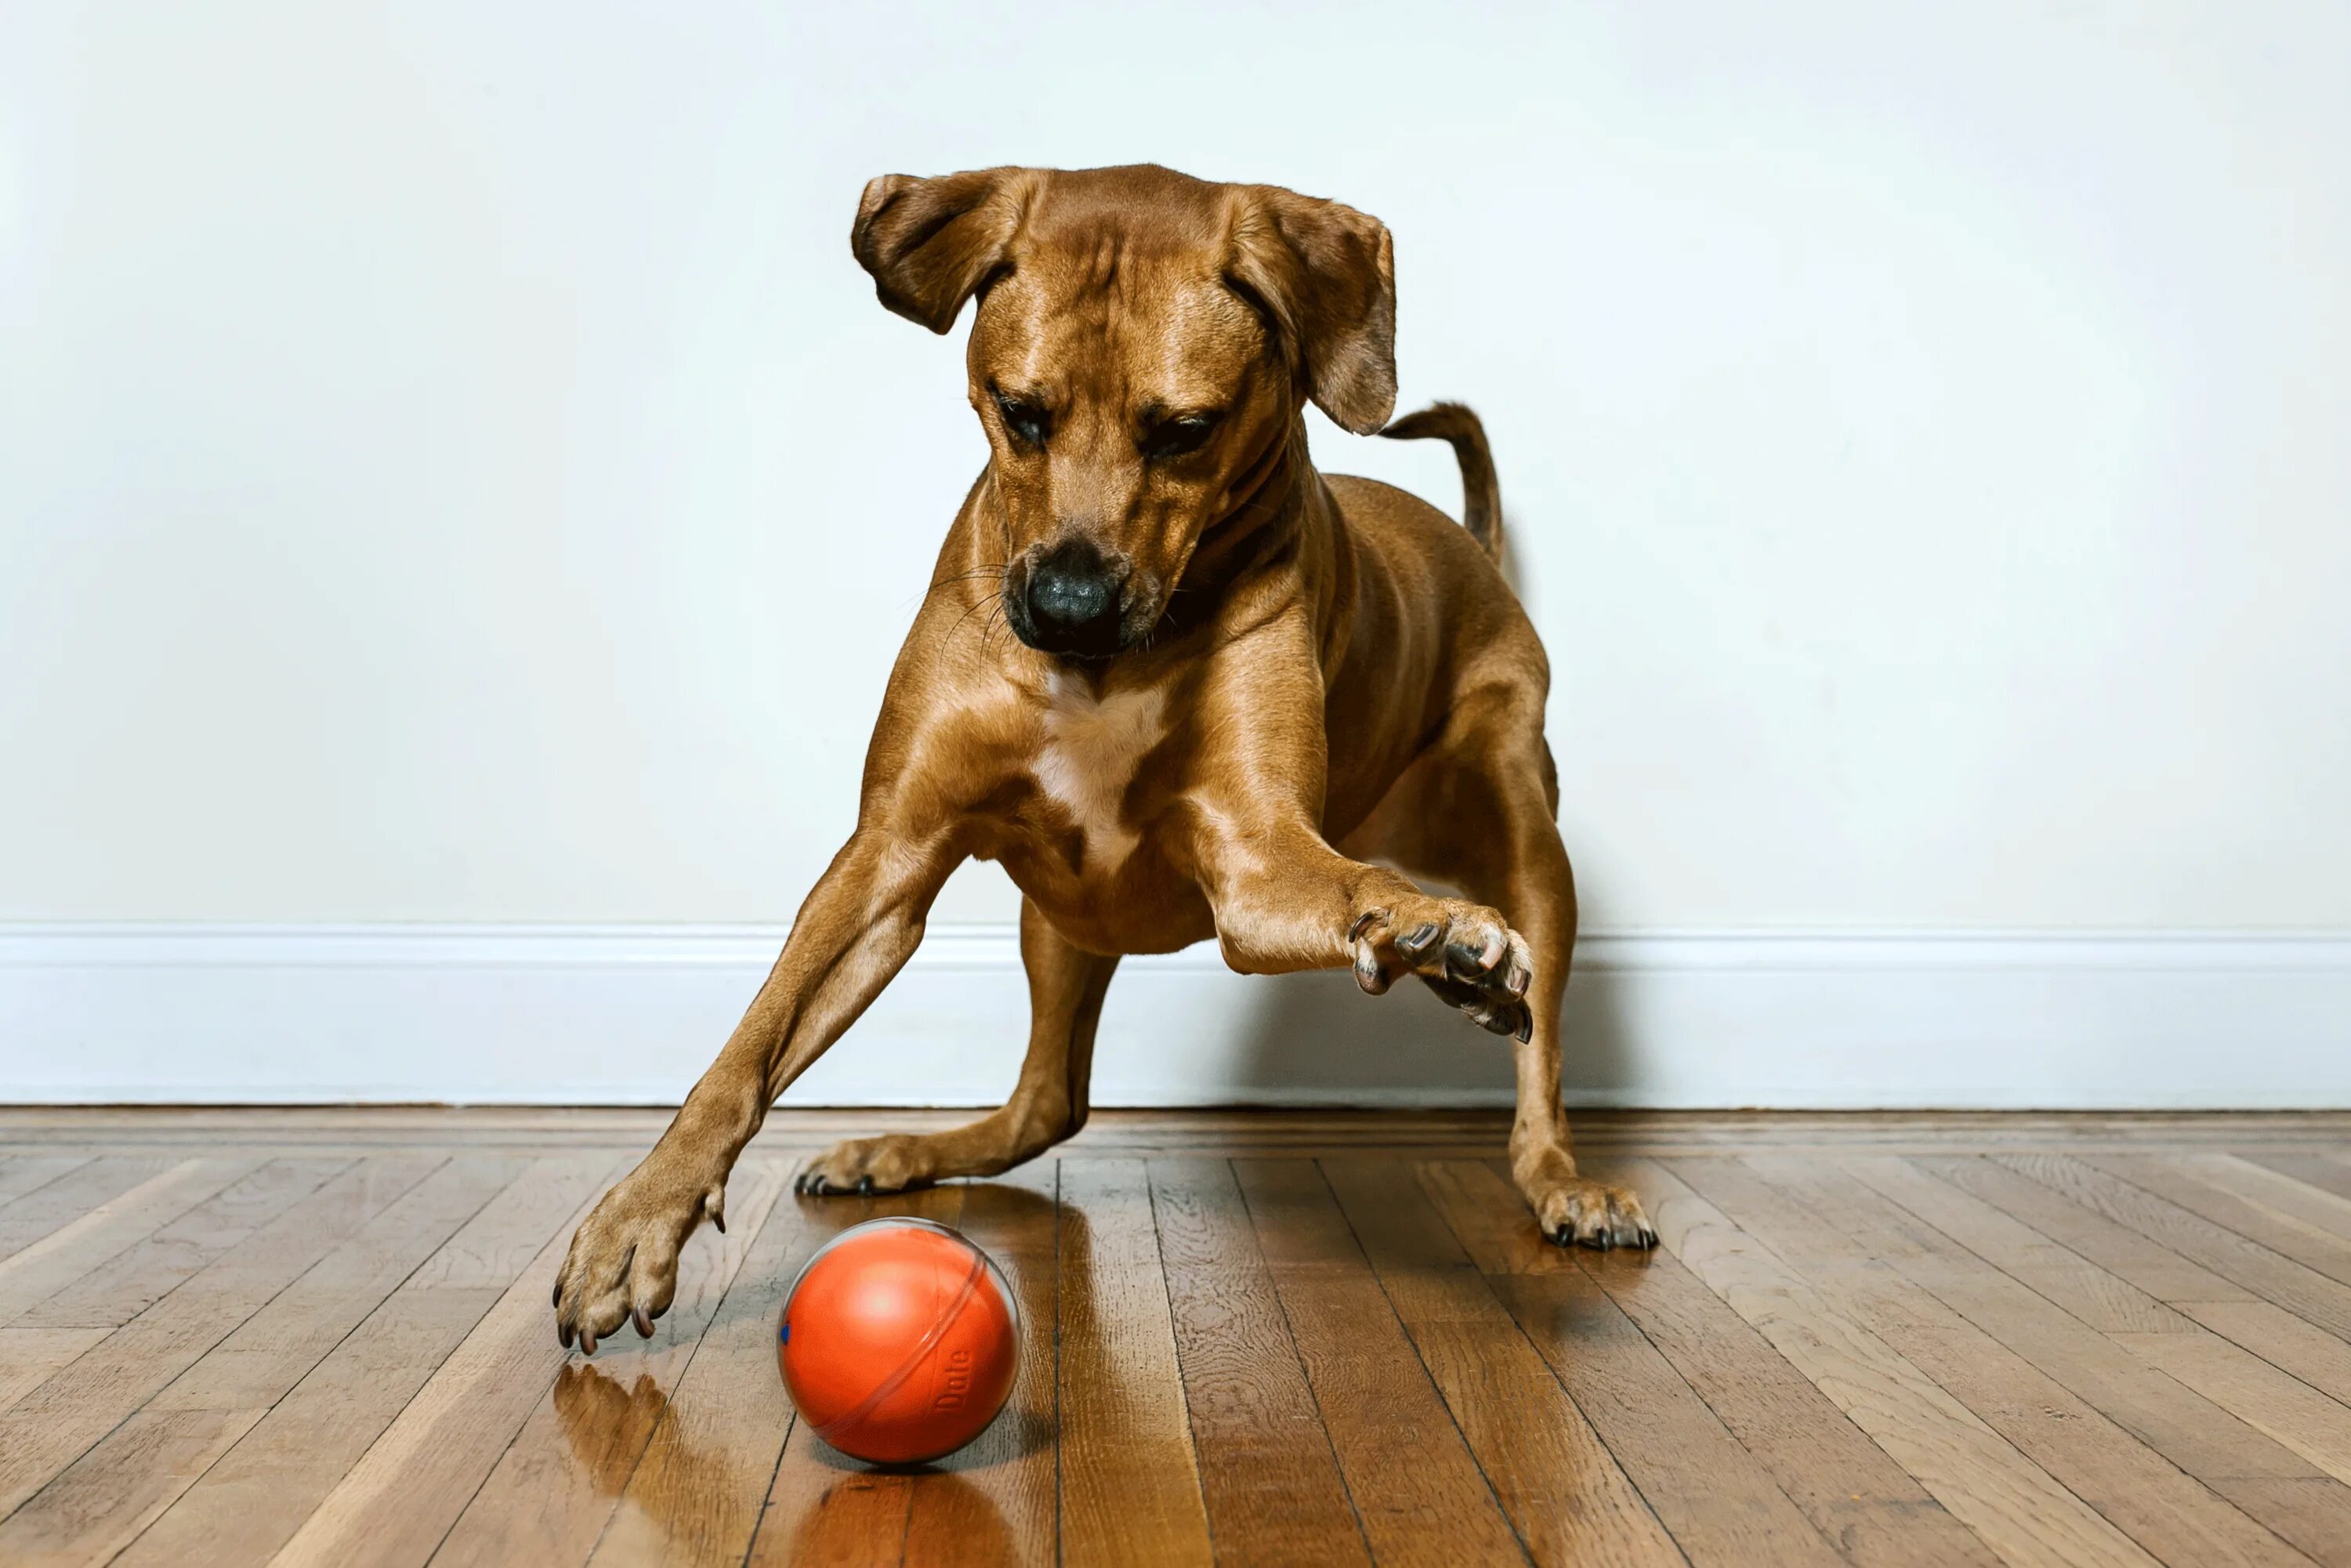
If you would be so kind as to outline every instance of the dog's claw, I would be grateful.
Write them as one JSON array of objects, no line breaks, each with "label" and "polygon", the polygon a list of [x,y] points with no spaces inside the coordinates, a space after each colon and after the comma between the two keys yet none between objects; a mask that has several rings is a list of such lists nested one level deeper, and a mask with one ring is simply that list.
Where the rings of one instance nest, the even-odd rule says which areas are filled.
[{"label": "dog's claw", "polygon": [[633,1307],[632,1312],[632,1322],[641,1338],[650,1340],[653,1333],[653,1321],[642,1304]]},{"label": "dog's claw", "polygon": [[1439,926],[1434,923],[1426,923],[1396,939],[1396,947],[1409,956],[1417,957],[1427,950],[1439,933]]},{"label": "dog's claw", "polygon": [[1655,1249],[1660,1245],[1660,1238],[1655,1230],[1645,1227],[1639,1231],[1639,1247],[1644,1249]]},{"label": "dog's claw", "polygon": [[583,1330],[580,1337],[580,1348],[583,1355],[593,1356],[598,1343],[593,1333]]},{"label": "dog's claw", "polygon": [[872,1176],[869,1174],[861,1177],[857,1184],[857,1192],[862,1196],[870,1196],[875,1191],[875,1184]]}]

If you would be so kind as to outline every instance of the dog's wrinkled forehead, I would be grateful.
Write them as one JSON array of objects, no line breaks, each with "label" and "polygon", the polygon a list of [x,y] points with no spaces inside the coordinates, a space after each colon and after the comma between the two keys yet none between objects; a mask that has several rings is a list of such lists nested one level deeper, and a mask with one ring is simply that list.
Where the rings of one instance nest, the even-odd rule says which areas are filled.
[{"label": "dog's wrinkled forehead", "polygon": [[1394,402],[1394,284],[1388,232],[1374,219],[1341,204],[1269,186],[1217,184],[1149,165],[1082,171],[1001,168],[926,178],[886,174],[868,183],[852,235],[852,248],[888,308],[944,333],[968,298],[986,290],[975,354],[996,357],[1014,349],[997,336],[996,319],[1023,323],[1029,339],[1080,332],[1160,335],[1158,344],[1124,340],[1116,345],[1126,358],[1214,356],[1271,339],[1296,384],[1345,428],[1368,432],[1384,423]]},{"label": "dog's wrinkled forehead", "polygon": [[1231,287],[1225,275],[1219,235],[1205,232],[1195,213],[1118,200],[1066,201],[1049,196],[1012,246],[1010,266],[989,287],[975,323],[974,361],[1009,383],[1059,387],[1071,395],[1110,402],[1151,402],[1172,407],[1209,407],[1230,396],[1234,383],[1267,347],[1267,329],[1258,310]]}]

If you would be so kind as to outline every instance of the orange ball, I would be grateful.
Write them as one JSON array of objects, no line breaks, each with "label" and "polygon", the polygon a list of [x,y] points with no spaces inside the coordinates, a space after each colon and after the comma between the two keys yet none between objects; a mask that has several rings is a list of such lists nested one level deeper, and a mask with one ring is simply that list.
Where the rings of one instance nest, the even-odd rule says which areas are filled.
[{"label": "orange ball", "polygon": [[1003,1276],[987,1254],[956,1230],[926,1220],[895,1218],[870,1221],[843,1231],[810,1258],[785,1299],[778,1354],[786,1388],[803,1419],[832,1448],[872,1463],[904,1464],[938,1458],[972,1440],[995,1418],[1009,1394],[1019,1364],[1018,1306]]}]

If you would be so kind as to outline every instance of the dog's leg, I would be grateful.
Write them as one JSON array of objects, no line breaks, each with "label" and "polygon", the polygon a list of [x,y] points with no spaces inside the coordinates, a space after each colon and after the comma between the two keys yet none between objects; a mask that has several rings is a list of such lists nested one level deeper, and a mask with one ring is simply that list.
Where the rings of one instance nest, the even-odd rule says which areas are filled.
[{"label": "dog's leg", "polygon": [[695,1085],[663,1137],[634,1170],[608,1193],[576,1232],[555,1287],[559,1337],[568,1345],[576,1335],[588,1350],[629,1320],[645,1335],[674,1297],[679,1249],[705,1218],[722,1228],[727,1175],[776,1098],[841,1034],[903,966],[919,942],[929,902],[958,857],[942,841],[926,845],[862,829],[835,858],[803,905],[776,965],[716,1061]]},{"label": "dog's leg", "polygon": [[1061,938],[1032,903],[1023,899],[1021,947],[1032,1004],[1032,1033],[1017,1084],[1007,1105],[960,1128],[925,1135],[894,1134],[844,1141],[809,1164],[795,1183],[802,1192],[891,1191],[952,1177],[994,1176],[1025,1162],[1079,1130],[1088,1115],[1088,1087],[1096,1027],[1117,959],[1084,952]]},{"label": "dog's leg", "polygon": [[1547,766],[1503,761],[1490,779],[1501,804],[1499,839],[1465,866],[1465,886],[1508,909],[1533,953],[1536,979],[1528,995],[1533,1027],[1516,1045],[1516,1111],[1509,1146],[1513,1176],[1548,1239],[1561,1245],[1655,1247],[1658,1239],[1636,1195],[1625,1187],[1593,1181],[1578,1174],[1561,1097],[1562,1009],[1578,922],[1573,873],[1545,788]]},{"label": "dog's leg", "polygon": [[1429,894],[1395,870],[1350,859],[1296,817],[1246,828],[1238,812],[1217,809],[1203,813],[1216,827],[1190,847],[1226,962],[1240,973],[1264,974],[1351,967],[1362,989],[1377,996],[1404,975],[1417,975],[1479,1025],[1497,1034],[1523,1034],[1531,1025],[1525,997],[1533,979],[1531,950],[1498,909],[1471,900]]},{"label": "dog's leg", "polygon": [[[1511,723],[1498,713],[1422,759],[1382,804],[1362,847],[1366,853],[1384,853],[1506,909],[1531,955],[1534,977],[1524,997],[1531,1025],[1515,1045],[1516,1112],[1509,1147],[1513,1175],[1546,1237],[1562,1245],[1655,1247],[1657,1239],[1636,1196],[1627,1188],[1593,1181],[1578,1173],[1561,1098],[1562,1011],[1577,927],[1577,902],[1571,865],[1556,824],[1556,778],[1535,710]],[[1445,981],[1430,983],[1454,1000]]]}]

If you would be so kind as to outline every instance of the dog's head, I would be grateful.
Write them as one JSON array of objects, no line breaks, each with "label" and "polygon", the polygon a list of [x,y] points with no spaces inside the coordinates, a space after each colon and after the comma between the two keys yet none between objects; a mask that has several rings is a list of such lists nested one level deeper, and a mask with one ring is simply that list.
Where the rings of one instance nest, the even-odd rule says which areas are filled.
[{"label": "dog's head", "polygon": [[883,175],[866,186],[852,232],[852,248],[888,308],[944,334],[970,297],[980,298],[967,354],[970,398],[992,445],[995,480],[1009,531],[1001,563],[1006,619],[1024,643],[1061,656],[1105,657],[1136,645],[1157,622],[1204,530],[1247,503],[1280,461],[1295,418],[1309,397],[1343,428],[1369,434],[1385,423],[1395,401],[1393,274],[1389,234],[1378,221],[1345,206],[1270,186],[1213,184],[1150,165],[1074,172],[1002,168],[931,178]]}]

